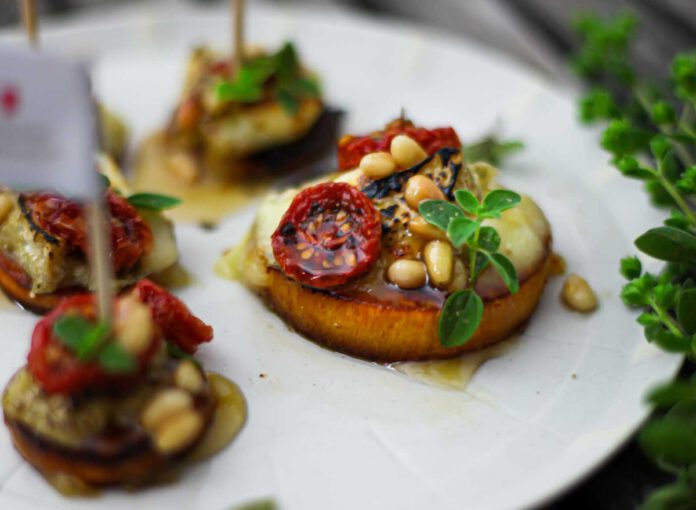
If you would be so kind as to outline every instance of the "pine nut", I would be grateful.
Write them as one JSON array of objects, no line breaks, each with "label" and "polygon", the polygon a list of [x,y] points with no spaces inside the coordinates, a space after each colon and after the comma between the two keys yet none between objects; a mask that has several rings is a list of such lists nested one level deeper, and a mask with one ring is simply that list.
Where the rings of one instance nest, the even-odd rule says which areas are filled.
[{"label": "pine nut", "polygon": [[585,279],[576,274],[571,274],[566,279],[563,285],[561,296],[564,302],[572,309],[584,313],[588,313],[596,309],[598,305],[598,301],[594,292]]},{"label": "pine nut", "polygon": [[359,167],[362,172],[368,177],[372,179],[380,179],[390,176],[396,169],[396,164],[390,153],[386,152],[376,152],[365,155],[361,160]]},{"label": "pine nut", "polygon": [[414,215],[409,222],[409,229],[413,234],[428,240],[433,240],[437,239],[442,240],[447,240],[447,236],[445,231],[429,223],[420,215]]},{"label": "pine nut", "polygon": [[138,355],[150,348],[154,331],[154,324],[151,315],[150,308],[133,295],[117,300],[114,327],[114,331],[118,343],[130,353],[134,355]]},{"label": "pine nut", "polygon": [[413,289],[422,287],[426,281],[426,270],[425,265],[421,262],[416,260],[400,259],[392,263],[388,269],[387,274],[388,279],[402,289]]},{"label": "pine nut", "polygon": [[426,158],[427,154],[417,142],[411,138],[405,135],[397,135],[392,141],[390,147],[391,154],[399,167],[408,168],[420,162]]},{"label": "pine nut", "polygon": [[171,155],[168,160],[168,168],[175,178],[184,183],[192,183],[198,178],[198,167],[196,162],[190,154],[185,153],[176,153]]},{"label": "pine nut", "polygon": [[421,201],[428,199],[437,199],[444,200],[445,196],[438,186],[429,178],[423,175],[413,175],[406,183],[404,193],[406,202],[412,209],[417,210]]},{"label": "pine nut", "polygon": [[175,370],[174,379],[176,386],[187,391],[192,394],[196,394],[201,391],[204,385],[204,379],[198,367],[191,360],[182,360]]},{"label": "pine nut", "polygon": [[453,249],[451,244],[446,241],[435,240],[430,242],[425,246],[423,254],[430,281],[436,287],[441,287],[447,285],[452,278],[453,266]]},{"label": "pine nut", "polygon": [[141,422],[144,428],[152,432],[156,430],[171,417],[193,408],[193,400],[190,394],[178,388],[168,388],[155,395],[146,406],[141,418]]},{"label": "pine nut", "polygon": [[167,454],[171,454],[180,451],[190,445],[199,435],[203,427],[203,420],[200,414],[190,409],[172,417],[162,424],[157,430],[154,436],[155,445],[158,451]]},{"label": "pine nut", "polygon": [[453,275],[451,283],[449,286],[449,290],[453,292],[464,289],[466,287],[468,276],[467,270],[463,262],[460,258],[456,258],[454,263],[453,270]]}]

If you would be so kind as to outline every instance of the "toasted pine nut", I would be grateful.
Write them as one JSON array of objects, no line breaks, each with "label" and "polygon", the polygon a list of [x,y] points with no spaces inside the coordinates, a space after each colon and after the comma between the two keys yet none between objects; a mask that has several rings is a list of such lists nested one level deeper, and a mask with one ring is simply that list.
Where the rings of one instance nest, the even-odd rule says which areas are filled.
[{"label": "toasted pine nut", "polygon": [[464,289],[466,287],[468,275],[467,270],[463,262],[460,258],[456,258],[454,263],[453,270],[453,275],[452,280],[449,286],[449,290],[453,292]]},{"label": "toasted pine nut", "polygon": [[419,260],[399,259],[392,263],[387,272],[388,279],[402,289],[413,289],[422,287],[425,283],[426,279],[426,270],[425,265]]},{"label": "toasted pine nut", "polygon": [[392,141],[390,147],[391,154],[398,165],[403,168],[408,168],[418,163],[426,158],[427,154],[417,142],[408,136],[404,135],[397,135]]},{"label": "toasted pine nut", "polygon": [[421,201],[428,199],[437,199],[444,200],[445,196],[438,186],[429,178],[423,175],[413,175],[406,183],[404,193],[406,202],[412,209],[417,210]]},{"label": "toasted pine nut", "polygon": [[144,428],[153,432],[171,417],[193,408],[193,400],[190,394],[182,389],[174,388],[168,388],[155,395],[146,406],[144,411],[141,416],[141,422]]},{"label": "toasted pine nut", "polygon": [[441,287],[447,285],[452,277],[454,259],[452,245],[446,241],[435,240],[428,243],[424,249],[423,255],[431,283],[436,287]]},{"label": "toasted pine nut", "polygon": [[174,376],[174,380],[176,385],[192,394],[200,392],[204,384],[204,379],[198,367],[191,360],[182,360],[177,367]]},{"label": "toasted pine nut", "polygon": [[195,181],[198,175],[198,167],[196,162],[190,154],[179,152],[172,155],[168,158],[168,168],[170,171],[176,178],[184,183],[191,183]]},{"label": "toasted pine nut", "polygon": [[3,222],[8,216],[12,210],[15,204],[15,200],[10,194],[4,193],[0,195],[0,222]]},{"label": "toasted pine nut", "polygon": [[443,240],[447,240],[447,236],[445,231],[429,223],[420,215],[414,215],[409,222],[409,229],[414,234],[425,239],[432,240],[436,239]]},{"label": "toasted pine nut", "polygon": [[172,417],[164,422],[157,430],[154,435],[154,440],[157,450],[163,453],[168,454],[174,453],[183,449],[190,445],[200,433],[203,427],[203,419],[200,414],[191,409],[189,409]]},{"label": "toasted pine nut", "polygon": [[580,312],[587,313],[596,309],[598,305],[598,301],[594,292],[586,280],[578,275],[573,273],[567,277],[563,285],[561,296],[564,302],[572,309]]},{"label": "toasted pine nut", "polygon": [[390,153],[386,152],[377,152],[373,153],[367,154],[361,159],[359,167],[361,171],[368,177],[372,179],[379,179],[387,177],[393,173],[396,169],[396,164]]},{"label": "toasted pine nut", "polygon": [[134,355],[138,355],[150,348],[154,331],[154,324],[151,315],[150,308],[133,295],[117,300],[114,326],[114,330],[118,343],[122,346],[130,353]]}]

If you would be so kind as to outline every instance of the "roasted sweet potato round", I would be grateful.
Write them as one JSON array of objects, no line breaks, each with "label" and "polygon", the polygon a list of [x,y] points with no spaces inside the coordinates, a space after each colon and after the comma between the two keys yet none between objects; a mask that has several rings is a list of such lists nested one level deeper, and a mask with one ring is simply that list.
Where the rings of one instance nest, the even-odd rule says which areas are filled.
[{"label": "roasted sweet potato round", "polygon": [[484,301],[485,305],[482,322],[475,334],[465,345],[453,348],[444,347],[440,344],[437,327],[440,308],[436,306],[401,306],[388,303],[369,302],[342,295],[338,293],[313,289],[303,286],[274,269],[269,270],[270,283],[265,292],[270,304],[293,328],[317,342],[335,350],[374,361],[389,362],[449,358],[466,351],[476,350],[504,339],[530,318],[540,298],[549,274],[550,249],[535,269],[520,284],[519,292]]}]

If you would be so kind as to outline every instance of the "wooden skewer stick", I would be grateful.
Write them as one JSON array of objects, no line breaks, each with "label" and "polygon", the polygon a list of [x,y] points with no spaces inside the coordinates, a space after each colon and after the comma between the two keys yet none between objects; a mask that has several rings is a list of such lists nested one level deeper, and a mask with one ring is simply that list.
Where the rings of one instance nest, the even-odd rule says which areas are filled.
[{"label": "wooden skewer stick", "polygon": [[111,238],[107,234],[110,229],[105,216],[103,199],[99,198],[91,202],[88,211],[88,219],[91,249],[90,260],[90,270],[92,277],[92,283],[97,295],[99,308],[100,320],[110,327],[113,307],[112,280],[112,272],[109,255]]},{"label": "wooden skewer stick", "polygon": [[38,17],[37,13],[36,0],[22,0],[22,15],[23,23],[28,40],[33,47],[39,47],[39,42]]},{"label": "wooden skewer stick", "polygon": [[232,59],[231,74],[233,75],[241,68],[244,58],[244,0],[230,0],[230,4],[232,16],[232,34],[233,44]]}]

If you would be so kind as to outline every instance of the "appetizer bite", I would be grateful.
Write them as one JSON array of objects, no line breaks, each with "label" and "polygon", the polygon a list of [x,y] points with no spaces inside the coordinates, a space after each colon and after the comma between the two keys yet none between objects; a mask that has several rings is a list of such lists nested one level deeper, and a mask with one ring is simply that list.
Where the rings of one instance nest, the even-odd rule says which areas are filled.
[{"label": "appetizer bite", "polygon": [[[33,331],[27,365],[16,373],[6,387],[2,400],[5,421],[17,451],[59,489],[100,487],[114,485],[139,485],[149,481],[200,444],[217,415],[219,395],[212,380],[192,356],[200,345],[213,339],[213,329],[193,315],[181,301],[148,280],[140,280],[132,290],[115,301],[112,327],[96,319],[96,297],[90,294],[78,295],[66,299],[48,315],[40,320]],[[226,431],[229,442],[244,420],[239,420]],[[230,383],[227,393],[239,391]]]},{"label": "appetizer bite", "polygon": [[220,259],[218,272],[240,280],[266,298],[270,304],[294,329],[335,350],[373,360],[386,362],[446,358],[468,350],[477,349],[506,338],[531,316],[546,284],[551,258],[551,233],[547,219],[531,198],[506,190],[498,184],[494,167],[481,163],[466,165],[458,136],[452,128],[426,129],[400,118],[379,131],[363,137],[344,136],[338,147],[339,172],[319,184],[270,195],[263,203],[254,224],[243,242]]},{"label": "appetizer bite", "polygon": [[[87,222],[84,217],[82,204],[52,192],[22,192],[3,188],[0,192],[0,288],[10,297],[26,308],[39,313],[44,313],[54,308],[62,298],[92,289],[92,280],[88,260]],[[110,185],[105,191],[111,229],[111,258],[116,279],[114,284],[117,290],[133,284],[141,278],[161,272],[175,264],[179,256],[172,224],[160,214],[162,209],[176,205],[179,201],[160,195],[131,193],[118,169],[108,157],[100,159],[100,170]]]},{"label": "appetizer bite", "polygon": [[234,69],[229,59],[206,48],[198,48],[192,52],[181,99],[166,128],[146,141],[138,154],[134,178],[135,189],[162,189],[169,193],[186,199],[185,209],[178,211],[191,219],[212,221],[268,185],[270,179],[310,165],[330,153],[335,141],[340,113],[327,109],[322,100],[317,77],[301,65],[293,45],[288,42],[273,55],[257,50],[249,52],[240,68]]}]

